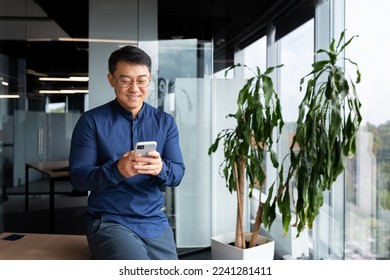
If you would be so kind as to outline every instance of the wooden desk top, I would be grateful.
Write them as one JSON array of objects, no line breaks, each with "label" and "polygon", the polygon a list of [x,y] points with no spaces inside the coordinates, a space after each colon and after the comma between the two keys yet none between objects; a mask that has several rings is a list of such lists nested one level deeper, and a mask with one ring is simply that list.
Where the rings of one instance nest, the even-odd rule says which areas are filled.
[{"label": "wooden desk top", "polygon": [[68,160],[64,160],[62,161],[58,161],[38,162],[34,162],[26,163],[26,167],[32,168],[52,178],[56,178],[67,177],[69,176],[69,162]]},{"label": "wooden desk top", "polygon": [[12,234],[9,232],[0,233],[0,260],[86,260],[91,259],[87,241],[85,235],[71,235],[43,234],[21,233],[26,235],[20,239],[14,241],[4,240],[3,238]]}]

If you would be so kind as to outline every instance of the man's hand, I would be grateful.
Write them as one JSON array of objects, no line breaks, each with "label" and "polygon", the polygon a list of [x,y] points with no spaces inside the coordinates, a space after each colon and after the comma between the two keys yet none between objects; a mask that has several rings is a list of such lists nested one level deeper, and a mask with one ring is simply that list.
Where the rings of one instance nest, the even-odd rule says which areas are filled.
[{"label": "man's hand", "polygon": [[133,159],[136,163],[134,166],[134,170],[139,174],[147,174],[156,176],[157,175],[161,172],[163,166],[163,162],[158,151],[152,151],[150,152],[149,152],[147,157],[141,157],[138,155]]},{"label": "man's hand", "polygon": [[137,164],[135,160],[136,157],[140,157],[139,153],[137,156],[134,152],[135,151],[128,151],[130,152],[126,152],[119,160],[117,165],[120,172],[126,178],[134,176],[138,174],[136,169],[133,167]]},{"label": "man's hand", "polygon": [[147,174],[156,176],[161,172],[163,164],[162,160],[160,156],[159,152],[155,151],[149,152],[147,157],[143,157],[139,154],[135,154],[134,151],[129,151],[124,154],[118,161],[118,168],[120,172],[124,177],[128,178],[134,176],[138,174]]}]

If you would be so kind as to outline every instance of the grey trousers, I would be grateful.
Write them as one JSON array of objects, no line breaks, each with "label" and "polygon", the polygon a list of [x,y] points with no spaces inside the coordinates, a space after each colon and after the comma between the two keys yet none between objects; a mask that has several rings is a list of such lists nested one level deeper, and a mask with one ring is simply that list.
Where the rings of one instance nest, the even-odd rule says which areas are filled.
[{"label": "grey trousers", "polygon": [[141,238],[129,229],[118,223],[105,221],[104,218],[95,218],[97,219],[90,220],[87,225],[87,238],[91,254],[93,259],[106,260],[177,260],[178,258],[172,229],[169,226],[161,235],[156,238]]}]

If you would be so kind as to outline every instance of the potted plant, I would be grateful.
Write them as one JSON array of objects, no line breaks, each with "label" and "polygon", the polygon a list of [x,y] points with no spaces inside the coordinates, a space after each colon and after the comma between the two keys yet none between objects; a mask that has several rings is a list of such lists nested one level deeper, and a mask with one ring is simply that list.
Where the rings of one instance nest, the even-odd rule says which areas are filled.
[{"label": "potted plant", "polygon": [[[277,171],[279,176],[268,189],[268,195],[264,203],[260,196],[255,222],[248,247],[255,246],[261,225],[269,231],[278,211],[282,217],[283,228],[285,234],[289,231],[292,217],[296,216],[293,225],[297,227],[297,236],[306,228],[311,229],[314,221],[318,214],[323,202],[323,190],[331,190],[334,182],[343,171],[345,158],[354,155],[356,150],[355,138],[361,122],[360,102],[356,94],[354,81],[346,76],[344,67],[338,65],[342,53],[355,36],[344,43],[345,32],[342,32],[337,44],[333,38],[328,50],[319,50],[316,54],[328,57],[313,63],[311,72],[300,80],[301,91],[307,77],[311,77],[306,83],[306,92],[299,106],[299,115],[289,152],[280,165],[272,146],[277,142],[284,123],[278,95],[274,90],[272,79],[269,75],[276,67],[268,68],[263,74],[258,67],[254,77],[250,78],[240,91],[237,101],[237,112],[227,116],[237,119],[235,128],[221,130],[208,152],[210,156],[218,149],[219,143],[223,141],[224,161],[220,164],[229,192],[237,191],[237,216],[235,246],[242,249],[246,248],[244,237],[243,218],[244,189],[247,185],[250,198],[255,184],[263,188],[265,181],[265,173],[263,167],[265,155],[269,155],[273,166]],[[356,63],[346,58],[341,58],[357,67],[356,83],[360,83],[360,73]],[[242,65],[231,66],[227,71]]]},{"label": "potted plant", "polygon": [[[248,247],[254,247],[257,244],[261,221],[262,204],[259,205],[258,213],[254,230],[252,232],[249,246],[246,245],[246,235],[243,227],[244,197],[246,182],[248,178],[249,194],[251,198],[254,185],[262,186],[266,176],[263,167],[264,160],[267,152],[271,154],[271,158],[276,169],[278,165],[275,152],[272,149],[275,137],[275,133],[280,133],[284,123],[283,121],[279,97],[274,88],[272,79],[270,75],[276,68],[282,67],[282,65],[278,66],[268,68],[263,74],[258,67],[253,77],[249,79],[240,91],[238,95],[237,104],[237,112],[234,114],[229,114],[228,117],[236,118],[236,126],[233,128],[225,129],[220,132],[214,142],[210,147],[208,152],[209,156],[217,150],[221,141],[223,142],[224,161],[220,164],[226,181],[226,185],[230,192],[236,191],[237,197],[237,209],[235,239],[234,246],[243,250]],[[244,65],[237,64],[229,68],[225,73],[237,67],[247,67]],[[272,258],[273,256],[273,246],[272,248]]]}]

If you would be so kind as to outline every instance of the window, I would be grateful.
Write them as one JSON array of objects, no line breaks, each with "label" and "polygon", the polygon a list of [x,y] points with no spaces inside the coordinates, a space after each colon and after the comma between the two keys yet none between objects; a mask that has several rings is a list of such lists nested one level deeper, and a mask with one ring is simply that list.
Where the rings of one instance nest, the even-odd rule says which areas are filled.
[{"label": "window", "polygon": [[[348,37],[356,34],[360,36],[348,47],[346,56],[358,63],[362,76],[362,82],[356,87],[362,104],[362,127],[357,139],[357,152],[356,157],[348,161],[345,183],[346,200],[345,205],[345,259],[390,259],[390,169],[389,160],[390,142],[388,142],[390,113],[388,109],[390,105],[388,75],[386,64],[390,59],[390,55],[387,51],[390,40],[386,35],[389,22],[387,12],[390,7],[388,1],[375,1],[375,5],[362,0],[346,0],[346,25]],[[380,17],[382,24],[375,24]]]},{"label": "window", "polygon": [[[282,162],[282,160],[288,152],[295,129],[295,123],[298,117],[298,108],[303,93],[299,89],[299,83],[301,78],[308,74],[311,70],[311,65],[314,59],[314,20],[312,19],[286,35],[275,43],[279,45],[280,55],[280,61],[277,63],[285,65],[280,68],[280,89],[279,91],[284,121],[285,122],[282,134],[278,146],[279,161]],[[283,232],[276,232],[275,237],[282,248],[287,251],[284,253],[294,258],[309,257],[309,237],[307,231],[303,232],[299,238],[295,238],[294,228],[291,229],[288,237],[283,237]],[[278,217],[275,221],[274,228],[281,228],[281,219]]]},{"label": "window", "polygon": [[[258,66],[263,73],[267,67],[266,62],[266,42],[267,38],[268,37],[264,36],[242,50],[243,62],[246,66],[254,71],[256,71],[256,67]],[[244,77],[246,78],[252,76],[253,76],[253,74],[249,69],[245,69],[244,72]]]}]

